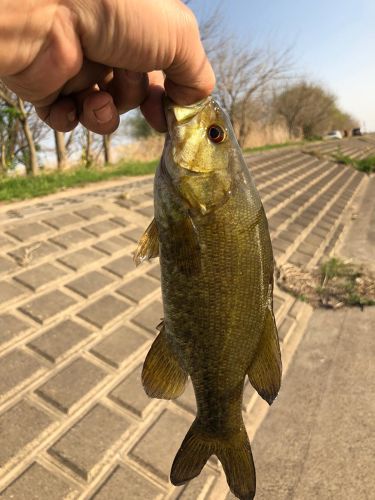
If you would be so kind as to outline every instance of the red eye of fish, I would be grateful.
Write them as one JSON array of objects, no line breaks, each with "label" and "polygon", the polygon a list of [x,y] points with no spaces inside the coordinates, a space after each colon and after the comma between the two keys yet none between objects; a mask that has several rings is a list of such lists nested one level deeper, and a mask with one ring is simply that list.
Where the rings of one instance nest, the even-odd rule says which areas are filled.
[{"label": "red eye of fish", "polygon": [[211,142],[216,143],[221,143],[224,141],[225,137],[225,131],[218,125],[214,124],[210,126],[209,126],[207,130],[207,135]]}]

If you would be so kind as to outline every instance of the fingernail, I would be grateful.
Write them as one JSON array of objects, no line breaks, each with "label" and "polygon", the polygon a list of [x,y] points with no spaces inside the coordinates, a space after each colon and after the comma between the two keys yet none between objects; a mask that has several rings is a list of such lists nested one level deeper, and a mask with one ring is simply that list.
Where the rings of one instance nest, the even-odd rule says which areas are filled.
[{"label": "fingernail", "polygon": [[132,82],[138,82],[142,80],[144,76],[144,73],[140,72],[135,72],[126,70],[125,73],[127,79]]},{"label": "fingernail", "polygon": [[94,114],[96,118],[99,123],[106,123],[113,119],[113,114],[112,109],[109,103],[104,106],[98,109],[94,110]]},{"label": "fingernail", "polygon": [[69,122],[74,122],[76,119],[76,114],[75,110],[73,111],[72,111],[67,114],[67,119],[68,117]]}]

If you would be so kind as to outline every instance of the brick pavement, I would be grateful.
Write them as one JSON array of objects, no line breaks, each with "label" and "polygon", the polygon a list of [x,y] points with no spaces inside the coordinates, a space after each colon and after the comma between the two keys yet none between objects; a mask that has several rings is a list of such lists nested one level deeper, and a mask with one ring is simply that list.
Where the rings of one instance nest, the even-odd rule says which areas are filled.
[{"label": "brick pavement", "polygon": [[[3,207],[0,211],[0,430],[0,497],[7,499],[57,499],[94,498],[98,499],[215,498],[225,497],[227,491],[217,461],[211,460],[200,477],[184,487],[174,488],[167,482],[171,463],[194,415],[195,403],[191,385],[180,399],[172,403],[148,399],[140,384],[141,365],[152,341],[162,314],[160,291],[160,271],[157,261],[134,268],[132,257],[136,242],[152,216],[152,178],[121,181],[80,191],[70,197],[66,194]],[[313,266],[333,250],[345,227],[352,200],[368,177],[348,167],[334,164],[324,153],[321,158],[292,149],[248,156],[249,161],[269,218],[271,234],[278,263],[290,262],[303,266]],[[291,347],[305,317],[311,312],[308,306],[276,289],[275,306],[285,366],[293,353]],[[245,387],[244,410],[245,420],[253,436],[265,410],[248,382]],[[375,145],[352,139],[342,144],[356,155]],[[328,150],[334,145],[323,143],[319,149]]]}]

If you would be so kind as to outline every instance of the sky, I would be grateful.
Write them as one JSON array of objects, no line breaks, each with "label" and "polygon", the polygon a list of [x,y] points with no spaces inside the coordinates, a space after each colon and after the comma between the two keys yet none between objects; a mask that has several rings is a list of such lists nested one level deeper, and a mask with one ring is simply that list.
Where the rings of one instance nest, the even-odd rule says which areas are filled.
[{"label": "sky", "polygon": [[[295,69],[297,73],[324,85],[338,97],[338,104],[345,111],[356,117],[363,129],[375,132],[375,0],[257,0],[220,0],[224,19],[225,28],[243,42],[262,47],[273,47],[281,50],[290,47]],[[217,0],[192,0],[191,7],[198,16],[216,6]]]}]

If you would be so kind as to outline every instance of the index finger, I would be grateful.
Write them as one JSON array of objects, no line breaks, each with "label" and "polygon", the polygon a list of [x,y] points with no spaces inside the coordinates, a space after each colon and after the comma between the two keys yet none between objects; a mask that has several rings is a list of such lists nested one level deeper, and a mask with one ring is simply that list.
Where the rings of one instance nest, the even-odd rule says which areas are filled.
[{"label": "index finger", "polygon": [[180,41],[177,47],[176,54],[170,67],[163,69],[166,75],[165,86],[166,91],[169,97],[178,104],[183,105],[187,105],[192,104],[206,97],[211,94],[215,86],[215,77],[213,69],[208,59],[201,41],[198,24],[194,15],[188,8],[189,14],[186,16],[185,27],[182,31]]}]

